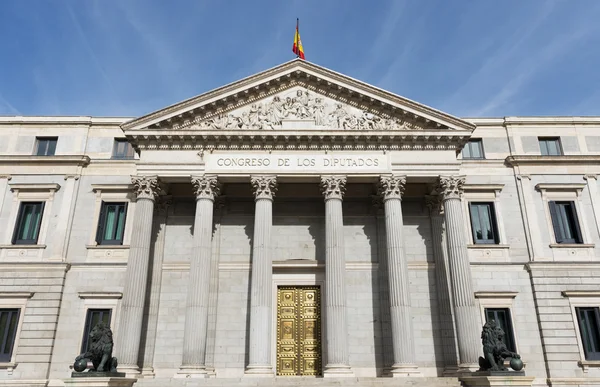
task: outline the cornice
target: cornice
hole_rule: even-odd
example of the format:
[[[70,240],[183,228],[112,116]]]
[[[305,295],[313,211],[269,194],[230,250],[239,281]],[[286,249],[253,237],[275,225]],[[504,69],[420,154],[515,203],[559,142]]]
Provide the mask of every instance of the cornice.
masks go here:
[[[474,124],[440,111],[332,71],[305,61],[293,60],[283,64],[184,101],[131,121],[125,123],[121,126],[128,135],[131,130],[140,130],[153,127],[162,122],[159,126],[168,127],[186,126],[186,122],[203,120],[276,93],[296,85],[313,88],[316,92],[347,103],[359,105],[367,110],[372,109],[385,112],[393,116],[405,115],[422,120],[427,128],[451,127],[455,130],[464,130],[470,132],[476,128]]]
[[[600,161],[600,155],[574,155],[552,156],[530,155],[516,155],[514,156],[509,156],[504,160],[509,166],[532,165],[538,165],[551,166],[562,165],[585,164],[599,165]]]
[[[86,155],[68,155],[46,156],[20,155],[0,155],[0,165],[5,164],[17,164],[21,165],[34,164],[39,164],[44,166],[53,165],[60,165],[69,164],[77,166],[87,166],[90,162],[90,157]]]
[[[140,150],[149,149],[161,150],[165,149],[177,149],[207,151],[218,150],[394,150],[436,150],[461,149],[471,136],[469,132],[448,130],[440,131],[288,131],[212,131],[208,132],[186,131],[145,130],[138,132],[130,132],[127,137],[135,143]]]

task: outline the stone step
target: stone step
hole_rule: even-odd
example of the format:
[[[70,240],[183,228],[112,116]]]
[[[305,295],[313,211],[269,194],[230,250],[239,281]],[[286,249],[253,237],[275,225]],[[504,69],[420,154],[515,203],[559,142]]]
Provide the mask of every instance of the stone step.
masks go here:
[[[457,378],[443,377],[417,377],[395,378],[325,378],[303,377],[276,377],[274,378],[222,378],[200,379],[163,378],[155,379],[140,379],[133,385],[136,387],[194,387],[198,386],[207,387],[223,387],[227,386],[250,387],[267,387],[290,386],[315,387],[340,387],[344,386],[365,387],[396,387],[400,386],[415,387],[460,387],[461,384]]]

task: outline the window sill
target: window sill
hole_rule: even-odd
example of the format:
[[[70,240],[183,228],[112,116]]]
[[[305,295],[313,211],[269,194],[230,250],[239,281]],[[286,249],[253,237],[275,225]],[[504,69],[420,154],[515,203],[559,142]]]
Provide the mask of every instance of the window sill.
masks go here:
[[[128,249],[131,247],[128,245],[86,245],[86,249],[107,250],[124,249]]]
[[[589,368],[600,368],[600,360],[579,360],[578,365],[582,368],[584,373],[588,373]]]
[[[509,249],[511,245],[501,244],[469,244],[468,243],[467,248],[472,249]]]
[[[47,245],[16,245],[11,244],[7,245],[0,245],[0,249],[45,249]],[[0,365],[3,364],[5,363],[0,363]]]
[[[554,243],[556,244],[550,244],[549,247],[554,248],[567,248],[571,249],[576,248],[593,248],[596,246],[593,244],[558,244]]]
[[[17,365],[17,363],[11,362],[0,362],[0,369],[6,369],[9,376],[13,374],[13,371],[14,369]]]

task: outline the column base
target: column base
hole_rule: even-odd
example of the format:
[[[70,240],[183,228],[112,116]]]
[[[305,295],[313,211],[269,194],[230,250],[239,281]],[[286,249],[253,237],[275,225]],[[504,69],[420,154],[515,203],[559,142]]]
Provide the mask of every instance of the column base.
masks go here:
[[[458,377],[465,387],[501,387],[505,386],[516,387],[531,387],[535,377],[529,377],[521,373],[514,375],[517,372],[510,372],[495,373],[491,376],[490,373],[481,372],[477,372],[470,376]],[[497,375],[503,373],[507,375]]]
[[[461,376],[468,376],[475,372],[477,372],[480,368],[479,364],[466,363],[462,363],[457,366],[456,376],[460,377]]]
[[[179,379],[184,378],[188,378],[199,379],[208,378],[209,376],[204,366],[182,366],[179,370],[173,377]]]
[[[119,364],[117,368],[118,372],[120,372],[125,373],[125,377],[128,378],[137,378],[141,376],[140,370],[139,366],[135,365],[123,364],[124,365]]]
[[[140,372],[142,378],[154,378],[155,376],[154,370],[153,367],[143,367]]]
[[[66,379],[62,379],[66,387],[131,387],[137,380],[136,378],[116,377],[101,377],[88,376],[84,377],[78,377]]]
[[[245,370],[244,375],[244,377],[274,377],[273,367],[269,365],[248,365]]]
[[[341,364],[337,364],[335,365],[327,365],[323,373],[323,378],[340,377],[353,377],[355,376],[350,366]]]
[[[423,376],[421,372],[418,370],[418,366],[409,364],[394,364],[390,369],[390,377],[416,377]]]
[[[442,376],[447,377],[455,377],[458,375],[458,371],[459,369],[457,365],[452,365],[454,366],[445,366],[443,372],[442,371]]]

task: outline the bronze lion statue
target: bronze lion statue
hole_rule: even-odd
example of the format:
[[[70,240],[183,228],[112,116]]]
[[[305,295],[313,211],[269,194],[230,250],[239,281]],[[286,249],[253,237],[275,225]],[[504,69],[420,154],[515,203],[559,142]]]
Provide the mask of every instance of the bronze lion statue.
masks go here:
[[[97,324],[96,324],[90,333],[89,338],[89,350],[76,357],[75,361],[83,359],[87,359],[91,361],[94,366],[88,372],[117,372],[117,357],[112,357],[113,345],[113,337],[111,328],[101,321]]]
[[[504,358],[513,358],[520,359],[520,355],[517,354],[508,350],[503,340],[505,333],[495,320],[491,320],[483,326],[483,328],[481,336],[483,348],[484,357],[479,357],[480,371],[508,371],[504,364]]]

